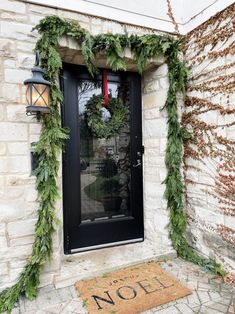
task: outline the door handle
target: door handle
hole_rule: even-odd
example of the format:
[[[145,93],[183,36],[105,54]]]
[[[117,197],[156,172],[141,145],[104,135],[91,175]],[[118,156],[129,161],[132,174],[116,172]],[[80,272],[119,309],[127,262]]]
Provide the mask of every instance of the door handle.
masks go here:
[[[141,160],[139,159],[137,159],[137,163],[132,165],[134,168],[141,166]]]

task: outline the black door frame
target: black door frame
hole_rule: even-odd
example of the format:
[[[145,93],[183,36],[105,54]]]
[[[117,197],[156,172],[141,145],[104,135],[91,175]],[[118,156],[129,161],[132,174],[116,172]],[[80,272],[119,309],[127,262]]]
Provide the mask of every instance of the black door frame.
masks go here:
[[[64,96],[64,103],[61,108],[62,126],[69,126],[70,130],[70,139],[66,140],[65,149],[63,155],[63,165],[62,169],[63,175],[63,210],[64,232],[64,250],[65,254],[75,253],[86,250],[86,251],[104,247],[121,245],[136,242],[140,242],[144,240],[143,210],[143,167],[131,167],[131,185],[132,189],[131,196],[131,206],[136,206],[133,217],[116,218],[114,222],[118,225],[114,228],[113,220],[101,221],[93,222],[89,224],[80,224],[81,220],[81,216],[78,207],[80,203],[80,168],[80,148],[78,126],[77,85],[77,79],[92,79],[86,68],[82,66],[73,65],[64,63],[61,75],[61,86]],[[131,72],[120,72],[114,73],[108,70],[108,79],[112,81],[123,80],[130,84],[131,113],[131,161],[133,165],[139,158],[142,163],[143,146],[142,145],[142,121],[141,98],[141,78],[137,73]],[[89,237],[97,237],[99,234],[99,239],[95,240],[92,246],[88,247],[87,242]],[[107,241],[107,235],[112,235],[112,241]],[[76,237],[80,239],[80,248],[78,248]],[[104,229],[102,233],[97,233],[97,228]],[[100,79],[101,75],[97,74],[96,79]],[[135,114],[135,119],[132,118]]]

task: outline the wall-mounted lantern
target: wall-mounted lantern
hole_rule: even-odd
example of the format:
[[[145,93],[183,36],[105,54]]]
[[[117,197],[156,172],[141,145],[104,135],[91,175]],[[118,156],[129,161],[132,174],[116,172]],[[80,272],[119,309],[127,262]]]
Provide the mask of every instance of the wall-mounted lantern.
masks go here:
[[[43,78],[43,71],[40,67],[39,65],[40,61],[39,54],[40,53],[36,52],[35,66],[32,70],[32,77],[24,81],[24,83],[27,87],[26,92],[26,97],[28,104],[26,108],[26,114],[29,115],[35,115],[39,118],[41,114],[46,114],[50,113],[49,103],[50,97],[50,87],[51,83]]]

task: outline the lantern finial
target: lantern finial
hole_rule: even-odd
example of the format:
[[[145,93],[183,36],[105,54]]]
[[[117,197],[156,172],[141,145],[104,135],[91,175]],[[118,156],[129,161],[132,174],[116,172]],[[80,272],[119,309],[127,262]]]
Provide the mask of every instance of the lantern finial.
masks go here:
[[[40,54],[38,50],[36,50],[35,57],[35,67],[39,67],[40,63]]]

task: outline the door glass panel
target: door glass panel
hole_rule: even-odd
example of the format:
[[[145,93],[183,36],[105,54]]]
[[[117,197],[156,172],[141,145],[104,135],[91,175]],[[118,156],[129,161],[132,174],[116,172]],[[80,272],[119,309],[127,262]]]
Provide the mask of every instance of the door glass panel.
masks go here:
[[[90,131],[84,118],[87,101],[94,95],[101,95],[102,91],[101,81],[80,81],[78,85],[79,126],[80,140],[80,170],[81,192],[81,219],[83,223],[100,220],[115,219],[127,216],[131,216],[130,205],[131,176],[130,167],[130,122],[115,136],[109,139],[99,139],[93,136]],[[109,81],[108,85],[110,97],[121,98],[123,102],[126,106],[130,107],[129,100],[129,89],[127,85]]]

